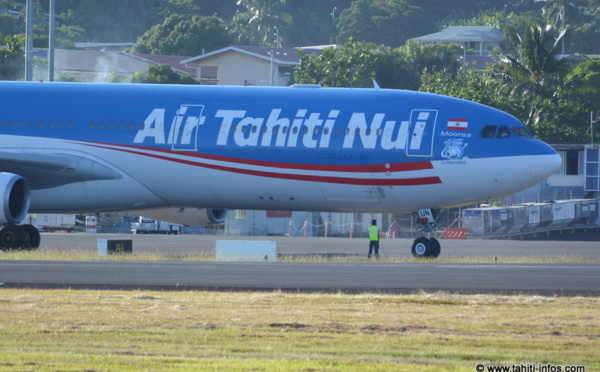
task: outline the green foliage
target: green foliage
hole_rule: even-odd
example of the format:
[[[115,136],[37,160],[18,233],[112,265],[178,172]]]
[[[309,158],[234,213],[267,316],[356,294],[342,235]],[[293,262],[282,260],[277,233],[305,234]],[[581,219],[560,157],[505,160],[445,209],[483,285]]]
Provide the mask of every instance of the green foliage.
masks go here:
[[[318,54],[300,54],[300,64],[295,71],[294,76],[296,83],[303,83],[320,84],[324,86],[343,87],[372,87],[374,78],[382,88],[408,89],[417,90],[420,85],[420,77],[423,70],[428,69],[446,69],[454,70],[459,67],[457,59],[461,52],[457,46],[410,43],[397,49],[365,42],[357,42],[351,39],[340,49],[329,48]]]
[[[154,6],[154,10],[158,17],[164,19],[169,17],[174,14],[191,15],[198,14],[201,10],[200,6],[196,4],[193,0],[168,0]]]
[[[509,52],[500,54],[501,61],[499,65],[501,69],[499,76],[506,81],[511,95],[523,95],[526,99],[530,100],[536,97],[550,97],[555,88],[562,83],[562,79],[569,70],[568,60],[558,58],[560,51],[560,43],[566,32],[557,33],[551,26],[543,27],[539,25],[531,24],[526,29],[524,33],[520,34],[513,28],[505,29],[505,36]]]
[[[499,80],[491,79],[488,72],[478,71],[472,68],[467,68],[451,72],[447,70],[436,71],[426,70],[422,77],[422,84],[419,91],[446,95],[473,101],[477,102],[509,112],[517,116],[521,113],[522,108],[499,93],[502,84]]]
[[[228,27],[228,31],[232,37],[235,44],[242,45],[265,46],[273,46],[276,44],[271,40],[267,40],[268,42],[263,43],[260,36],[250,24],[251,14],[247,13],[238,13],[233,18]]]
[[[247,11],[242,14],[242,18],[237,20],[237,30],[236,34],[239,38],[242,24],[241,19],[247,21],[247,27],[243,27],[243,32],[253,34],[252,38],[259,41],[261,45],[269,45],[277,46],[275,40],[276,38],[275,33],[279,30],[280,38],[284,37],[285,29],[292,24],[292,19],[291,15],[283,10],[286,0],[238,0],[237,5],[244,7]]]
[[[462,56],[463,52],[461,48],[457,45],[418,43],[413,41],[409,41],[403,46],[398,49],[401,53],[413,80],[412,84],[405,87],[407,89],[418,90],[421,85],[421,79],[422,73],[426,70],[440,70],[455,71],[459,69],[462,65],[459,60],[459,56]]]
[[[0,49],[0,80],[16,80],[24,77],[24,58],[18,38],[14,37],[7,37],[4,39],[5,49]]]
[[[167,84],[199,84],[199,82],[191,77],[186,75],[180,75],[173,71],[169,65],[164,64],[162,65],[157,65],[149,66],[146,72],[142,73],[135,73],[129,81],[129,82],[134,83]]]
[[[569,75],[569,81],[577,86],[585,88],[586,91],[592,92],[595,94],[600,94],[600,58],[594,57],[580,63],[577,67],[576,67],[571,75]]]
[[[300,64],[296,69],[294,75],[295,82],[309,84],[320,84],[324,86],[335,87],[363,87],[372,86],[371,79],[375,78],[374,65],[375,61],[369,53],[368,44],[349,41],[344,47],[339,49],[329,48],[325,49],[319,54],[313,54],[311,55],[300,52]]]
[[[600,61],[594,59],[582,63],[570,75],[568,61],[557,58],[561,35],[541,26],[531,25],[522,35],[515,32],[508,35],[514,55],[506,54],[499,64],[491,65],[484,71],[460,70],[455,73],[448,71],[428,71],[423,75],[421,90],[472,100],[509,112],[527,124],[530,130],[543,140],[554,143],[565,142],[583,142],[587,140],[586,132],[589,125],[590,112],[598,113],[600,109]]]
[[[165,20],[162,24],[154,26],[140,37],[132,50],[133,53],[174,55],[191,56],[218,49],[230,45],[231,39],[222,20],[215,16],[208,17],[177,15],[172,15]]]
[[[20,32],[24,32],[23,28],[23,24],[18,19],[13,17],[8,14],[0,14],[0,37],[12,35],[16,34]]]
[[[401,46],[407,39],[425,34],[433,30],[432,25],[422,21],[426,14],[424,9],[402,0],[355,0],[349,9],[344,10],[341,14],[337,23],[338,31],[336,40],[339,44],[351,37],[361,41],[365,41],[392,46]]]

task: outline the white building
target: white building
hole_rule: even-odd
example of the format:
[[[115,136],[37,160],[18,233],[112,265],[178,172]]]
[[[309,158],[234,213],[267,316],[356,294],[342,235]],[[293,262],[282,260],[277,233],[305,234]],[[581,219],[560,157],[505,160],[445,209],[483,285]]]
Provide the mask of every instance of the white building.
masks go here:
[[[197,72],[194,77],[206,85],[235,85],[240,86],[244,85],[267,86],[286,86],[290,84],[293,68],[299,64],[298,49],[292,48],[282,48],[251,46],[232,46],[180,61],[187,67],[195,68]],[[312,49],[305,49],[305,53],[314,53],[319,51]]]

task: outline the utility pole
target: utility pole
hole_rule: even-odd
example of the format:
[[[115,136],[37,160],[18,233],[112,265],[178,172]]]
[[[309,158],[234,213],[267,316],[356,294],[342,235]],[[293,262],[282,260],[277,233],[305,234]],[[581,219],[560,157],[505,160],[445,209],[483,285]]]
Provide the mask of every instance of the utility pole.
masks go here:
[[[49,5],[49,38],[48,61],[48,81],[53,83],[54,79],[54,63],[55,41],[55,37],[54,33],[55,29],[55,0],[50,0]]]
[[[32,60],[33,38],[33,0],[26,0],[26,29],[25,31],[26,35],[25,58],[25,81],[32,81]]]

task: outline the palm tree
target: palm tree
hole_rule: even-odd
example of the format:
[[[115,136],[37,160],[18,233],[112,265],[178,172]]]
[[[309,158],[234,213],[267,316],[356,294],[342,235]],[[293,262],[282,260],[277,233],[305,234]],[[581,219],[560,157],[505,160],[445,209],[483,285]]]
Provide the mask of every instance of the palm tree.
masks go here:
[[[290,22],[290,15],[281,11],[282,8],[286,1],[287,0],[238,0],[237,5],[245,7],[250,17],[249,23],[255,25],[258,32],[261,36],[263,43],[267,42],[269,38],[273,36],[274,30],[277,27]]]
[[[506,28],[505,38],[511,53],[500,53],[499,72],[495,73],[505,81],[504,88],[509,88],[511,96],[521,96],[530,108],[529,118],[528,122],[534,122],[536,116],[536,102],[540,99],[551,98],[570,69],[569,60],[559,57],[559,45],[565,34],[565,29],[557,33],[553,27],[529,24],[521,36],[514,28]]]
[[[560,25],[564,27],[568,20],[576,20],[582,17],[578,7],[586,5],[586,2],[579,0],[535,0],[535,2],[540,2],[544,3],[542,10],[544,15],[548,16],[548,19],[554,21],[554,27]]]
[[[511,94],[520,94],[529,99],[548,96],[561,81],[570,69],[567,59],[559,59],[558,46],[565,34],[565,29],[557,33],[552,26],[544,26],[529,24],[521,36],[514,28],[506,28],[505,38],[512,54],[500,53],[502,76],[512,87]]]
[[[553,22],[554,27],[560,26],[564,30],[568,20],[577,20],[581,19],[581,13],[578,8],[578,6],[582,6],[586,4],[580,0],[534,0],[537,2],[543,2],[542,12],[546,16],[548,20]],[[564,38],[561,43],[562,48],[561,51],[564,56],[565,53]]]

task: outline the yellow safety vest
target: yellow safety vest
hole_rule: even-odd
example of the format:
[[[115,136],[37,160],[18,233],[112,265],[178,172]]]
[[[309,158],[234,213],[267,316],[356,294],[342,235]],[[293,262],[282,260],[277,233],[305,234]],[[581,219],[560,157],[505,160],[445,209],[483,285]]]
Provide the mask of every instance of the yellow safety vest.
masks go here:
[[[377,241],[379,240],[379,236],[378,232],[379,230],[377,226],[373,225],[372,225],[368,227],[369,231],[369,240],[372,241]]]

